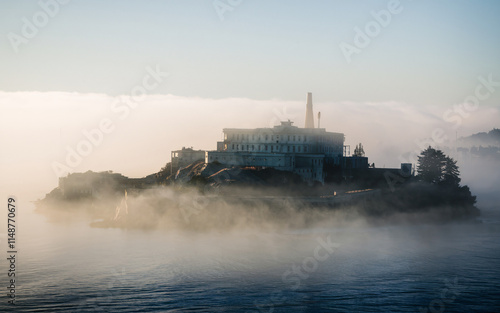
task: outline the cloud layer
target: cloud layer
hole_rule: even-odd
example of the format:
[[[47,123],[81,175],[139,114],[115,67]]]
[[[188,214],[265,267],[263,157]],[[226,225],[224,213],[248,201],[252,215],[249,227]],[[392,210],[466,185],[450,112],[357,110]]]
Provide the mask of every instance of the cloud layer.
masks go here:
[[[0,161],[2,176],[2,189],[7,190],[14,188],[33,188],[32,193],[41,196],[57,184],[57,176],[52,167],[54,162],[65,164],[68,153],[71,149],[76,150],[82,141],[88,140],[85,133],[90,133],[99,128],[103,120],[108,122],[108,130],[99,140],[73,169],[75,172],[112,170],[131,177],[141,177],[157,171],[170,160],[170,151],[191,146],[197,149],[215,149],[217,141],[222,139],[222,128],[236,127],[245,128],[268,127],[278,124],[280,120],[293,120],[296,126],[303,127],[305,111],[305,93],[304,102],[275,99],[265,100],[256,100],[240,98],[211,99],[170,95],[148,95],[140,99],[132,99],[128,96],[112,97],[102,94],[87,94],[60,92],[0,92],[1,128],[0,144],[10,153],[2,153]],[[443,120],[443,108],[394,102],[371,103],[367,102],[313,102],[315,114],[321,110],[321,127],[331,131],[344,133],[352,152],[357,143],[362,142],[369,160],[378,167],[398,167],[402,156],[411,151],[419,151],[436,129],[440,128],[448,139],[454,139],[457,131],[460,136],[498,127],[500,116],[498,108],[480,107],[463,120],[460,128],[455,129],[452,124]]]

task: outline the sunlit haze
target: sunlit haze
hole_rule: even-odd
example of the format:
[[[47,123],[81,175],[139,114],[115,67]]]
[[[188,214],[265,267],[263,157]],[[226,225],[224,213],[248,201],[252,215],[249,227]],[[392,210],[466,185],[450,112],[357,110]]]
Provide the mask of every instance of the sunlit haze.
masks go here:
[[[335,309],[346,312],[381,311],[430,312],[493,311],[499,309],[500,219],[498,187],[500,180],[500,0],[372,0],[368,1],[242,0],[169,0],[165,1],[27,0],[0,2],[0,201],[1,284],[0,311],[13,312],[8,300],[16,298],[18,312],[152,312],[179,311],[202,312],[324,312]],[[273,148],[293,159],[291,175],[278,179],[282,169],[267,173],[269,180],[240,189],[232,172],[275,170],[274,166],[249,164],[240,167],[202,160],[174,167],[170,152],[185,148],[225,153],[229,144],[223,129],[273,128],[286,121],[315,135],[323,131],[346,136],[334,158],[318,148],[323,137],[314,135],[316,153],[306,149],[297,157],[273,136],[262,157],[285,163]],[[457,220],[439,225],[439,204],[414,213],[412,205],[431,199],[417,189],[400,199],[386,173],[402,173],[402,163],[411,163],[409,175],[399,180],[423,187],[423,175],[417,176],[418,155],[430,145],[447,153],[447,180],[456,160],[460,175],[452,190],[445,179],[434,184],[465,196],[458,199],[481,213],[460,221],[456,202],[446,201],[446,211]],[[91,171],[110,177],[126,176],[115,189],[104,184],[86,186],[75,174]],[[359,188],[369,180],[362,170],[371,170],[385,185]],[[314,127],[306,127],[306,96],[312,93],[312,112]],[[183,211],[185,202],[199,209],[189,220]],[[321,171],[320,179],[305,179],[316,167]],[[367,161],[367,166],[356,173],[356,158]],[[326,183],[327,167],[338,176]],[[287,196],[264,194],[275,187]],[[296,172],[301,156],[308,169]],[[10,281],[9,269],[16,271],[16,282]],[[72,199],[69,186],[73,186],[79,196]],[[328,209],[316,207],[317,203],[328,203]]]

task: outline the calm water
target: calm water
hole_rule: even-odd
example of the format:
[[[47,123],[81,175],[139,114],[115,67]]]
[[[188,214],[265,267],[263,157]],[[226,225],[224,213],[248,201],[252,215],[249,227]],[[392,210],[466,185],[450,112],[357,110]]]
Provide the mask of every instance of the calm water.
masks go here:
[[[30,212],[31,208],[26,208],[19,224],[19,251],[17,265],[17,303],[15,310],[5,306],[6,297],[2,296],[0,311],[25,312],[301,312],[500,312],[500,214],[492,210],[483,212],[481,224],[435,226],[431,225],[308,229],[290,232],[192,233],[161,231],[136,231],[113,229],[95,229],[82,222],[49,223],[45,217]],[[319,243],[334,243],[327,249]],[[6,274],[6,264],[4,260],[1,270]]]

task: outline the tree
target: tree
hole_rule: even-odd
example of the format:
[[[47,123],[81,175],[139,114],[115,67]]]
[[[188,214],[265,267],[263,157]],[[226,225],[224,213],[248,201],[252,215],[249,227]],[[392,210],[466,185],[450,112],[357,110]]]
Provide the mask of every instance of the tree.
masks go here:
[[[420,156],[418,156],[418,166],[417,173],[419,178],[423,181],[434,184],[439,184],[453,186],[458,186],[460,182],[459,174],[459,170],[455,160],[445,155],[441,150],[437,150],[429,146],[426,150],[422,151]]]
[[[365,156],[365,153],[363,147],[361,143],[358,144],[360,145],[357,145],[354,151],[354,155],[352,156],[363,157]]]
[[[456,166],[456,161],[451,158],[447,157],[446,158],[444,172],[443,177],[442,184],[452,186],[459,186],[459,184],[461,180],[459,177],[460,172],[459,171],[457,164]]]

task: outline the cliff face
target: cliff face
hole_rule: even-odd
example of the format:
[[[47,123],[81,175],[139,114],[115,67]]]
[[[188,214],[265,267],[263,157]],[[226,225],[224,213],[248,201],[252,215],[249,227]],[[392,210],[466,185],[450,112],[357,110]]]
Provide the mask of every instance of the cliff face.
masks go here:
[[[305,211],[318,210],[354,212],[364,217],[389,221],[395,217],[417,221],[444,221],[476,218],[480,213],[474,205],[475,199],[467,187],[449,187],[429,184],[412,179],[397,184],[392,188],[384,187],[360,190],[359,184],[323,185],[310,186],[294,173],[268,168],[242,167],[227,167],[221,164],[199,161],[182,168],[168,178],[160,172],[143,178],[133,179],[109,172],[96,173],[90,172],[72,174],[60,180],[60,185],[39,202],[40,206],[49,209],[60,208],[67,212],[70,207],[72,212],[81,211],[89,212],[94,217],[104,217],[106,227],[145,227],[155,223],[156,219],[166,214],[168,219],[181,223],[188,216],[203,216],[198,212],[214,213],[221,208],[225,210],[223,214],[232,215],[235,208],[244,212],[263,208],[272,215],[292,210],[291,216],[304,209]],[[366,182],[374,177],[359,174]],[[128,217],[127,223],[121,217],[124,211]],[[123,211],[123,203],[128,204]],[[205,220],[200,218],[200,224]]]
[[[244,193],[276,194],[280,195],[303,191],[311,191],[313,187],[304,182],[300,176],[290,172],[277,170],[272,168],[238,167],[227,167],[218,163],[210,163],[206,164],[201,161],[192,164],[179,170],[176,174],[171,176],[167,181],[176,185],[186,185],[202,187],[204,191],[224,192],[228,188],[233,192],[239,187],[246,189]]]
[[[299,190],[310,187],[302,181],[300,176],[290,172],[276,170],[271,168],[230,167],[217,163],[206,164],[202,161],[198,161],[180,169],[175,173],[167,177],[161,172],[149,175],[143,178],[129,178],[120,174],[109,171],[105,172],[96,172],[74,173],[60,179],[59,186],[47,195],[45,199],[61,199],[68,200],[91,199],[99,199],[107,197],[120,197],[126,190],[131,193],[139,193],[143,190],[161,185],[192,186],[201,187],[205,190],[219,191],[225,187],[262,187],[291,190],[295,188]]]
[[[66,199],[76,199],[93,197],[98,198],[116,193],[123,194],[124,190],[138,190],[148,188],[156,184],[156,181],[153,174],[143,178],[129,178],[120,174],[109,171],[105,172],[96,172],[88,171],[84,173],[74,173],[59,179],[58,194]]]

